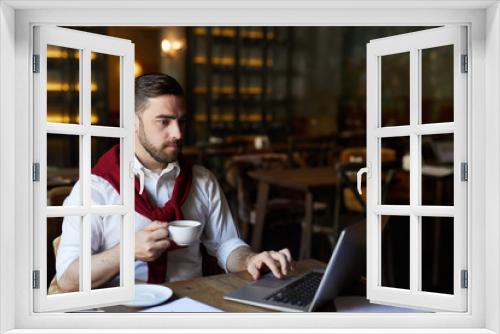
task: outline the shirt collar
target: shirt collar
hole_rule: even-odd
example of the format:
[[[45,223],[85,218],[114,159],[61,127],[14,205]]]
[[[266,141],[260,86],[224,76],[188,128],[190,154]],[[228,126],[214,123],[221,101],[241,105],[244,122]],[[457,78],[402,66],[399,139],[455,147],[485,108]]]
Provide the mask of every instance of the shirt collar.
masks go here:
[[[158,174],[150,170],[142,164],[138,158],[134,154],[134,174],[136,174],[135,170],[141,170],[143,171],[145,175],[150,176],[154,175],[160,177],[168,173],[174,172],[176,178],[180,173],[180,166],[178,162],[179,161],[175,161],[170,163]]]

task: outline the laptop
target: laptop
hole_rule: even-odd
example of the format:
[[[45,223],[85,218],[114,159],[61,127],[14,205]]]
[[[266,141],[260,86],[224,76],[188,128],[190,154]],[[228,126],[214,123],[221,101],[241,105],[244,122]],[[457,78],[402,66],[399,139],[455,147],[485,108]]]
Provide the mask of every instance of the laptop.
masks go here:
[[[275,278],[271,273],[266,274],[259,280],[224,295],[224,299],[279,311],[294,312],[311,312],[316,310],[327,302],[332,302],[346,285],[361,277],[366,263],[366,222],[362,221],[349,226],[342,231],[325,270],[311,270],[299,275],[292,275],[282,279]]]

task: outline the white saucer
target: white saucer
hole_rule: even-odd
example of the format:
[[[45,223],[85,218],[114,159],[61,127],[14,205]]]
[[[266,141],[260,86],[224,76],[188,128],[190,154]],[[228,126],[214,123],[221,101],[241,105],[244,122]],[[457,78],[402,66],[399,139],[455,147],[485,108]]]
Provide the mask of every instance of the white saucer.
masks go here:
[[[157,305],[166,301],[173,295],[173,291],[169,288],[164,286],[151,284],[136,284],[134,288],[135,292],[134,300],[124,304],[123,305],[130,307],[145,307]]]

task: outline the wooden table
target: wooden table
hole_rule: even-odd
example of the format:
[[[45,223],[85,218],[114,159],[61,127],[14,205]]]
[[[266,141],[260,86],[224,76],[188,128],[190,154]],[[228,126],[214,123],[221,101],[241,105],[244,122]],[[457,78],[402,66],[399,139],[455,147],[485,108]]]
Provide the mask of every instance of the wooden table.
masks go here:
[[[174,297],[168,302],[184,297],[188,297],[223,310],[226,312],[272,312],[274,311],[262,308],[226,300],[222,299],[224,294],[244,286],[252,282],[251,276],[246,272],[232,273],[202,277],[164,284],[174,291]],[[296,262],[296,269],[294,275],[302,273],[310,269],[325,268],[325,264],[316,260],[311,259],[303,261]],[[102,308],[106,312],[114,312],[118,313],[133,312],[137,312],[141,310],[120,305]],[[331,305],[327,305],[324,310],[328,310]]]
[[[304,168],[273,170],[264,170],[250,171],[249,175],[259,182],[258,187],[256,211],[256,222],[253,230],[252,243],[252,248],[256,251],[260,251],[262,244],[262,237],[270,186],[276,186],[289,189],[301,191],[305,193],[305,200],[304,204],[305,212],[305,216],[302,228],[300,254],[299,259],[308,259],[310,256],[312,231],[313,209],[313,194],[316,189],[328,187],[332,188],[336,186],[337,182],[336,172],[334,167],[314,167],[312,168]]]

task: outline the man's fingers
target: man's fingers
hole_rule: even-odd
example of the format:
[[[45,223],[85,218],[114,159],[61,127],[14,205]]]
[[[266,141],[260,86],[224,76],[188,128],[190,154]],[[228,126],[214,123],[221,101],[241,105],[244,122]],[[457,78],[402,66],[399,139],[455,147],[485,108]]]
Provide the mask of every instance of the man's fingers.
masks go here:
[[[153,231],[157,229],[161,226],[161,223],[158,221],[153,221],[145,227],[144,230],[151,231]]]
[[[168,235],[168,231],[166,227],[162,228],[159,228],[155,230],[151,231],[152,232],[151,235],[153,239],[155,241],[167,239]]]
[[[278,253],[284,254],[287,259],[289,266],[288,266],[292,271],[295,270],[295,265],[292,257],[290,252],[288,248],[287,248],[280,250]]]
[[[161,240],[156,242],[155,241],[154,248],[159,250],[163,250],[167,249],[170,245],[170,241],[167,239],[163,239],[165,240]]]
[[[285,255],[281,253],[273,251],[271,251],[270,254],[271,257],[275,260],[279,261],[281,269],[281,272],[283,275],[287,275],[290,268],[289,267],[289,263]]]
[[[289,272],[293,270],[293,262],[290,251],[287,249],[283,249],[278,252],[274,251],[264,252],[252,256],[251,260],[247,263],[247,271],[251,274],[253,279],[259,279],[261,269],[263,269],[263,265],[267,267],[271,271],[275,277],[280,278],[284,276],[288,275]]]
[[[247,270],[250,274],[251,275],[253,280],[257,280],[258,279],[260,275],[260,271],[259,270],[256,266],[256,264],[252,262],[248,264]]]
[[[293,261],[292,258],[291,254],[289,250],[289,249],[286,248],[281,250],[277,253],[280,253],[284,255],[287,259],[287,261],[291,263]]]
[[[261,260],[272,272],[275,277],[280,278],[282,276],[279,269],[274,260],[269,254],[263,252]]]
[[[259,261],[256,262],[255,267],[260,271],[262,268],[263,262],[259,260]]]
[[[169,225],[165,222],[155,221],[153,221],[144,228],[144,230],[151,231],[157,230],[158,229],[165,228]]]

